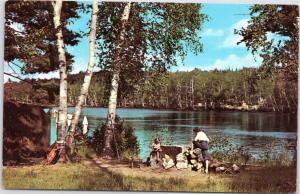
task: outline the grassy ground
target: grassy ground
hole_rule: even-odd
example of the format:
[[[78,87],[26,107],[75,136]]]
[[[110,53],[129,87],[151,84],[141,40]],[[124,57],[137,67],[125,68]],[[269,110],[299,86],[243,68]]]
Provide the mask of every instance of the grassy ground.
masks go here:
[[[296,188],[296,167],[268,167],[263,169],[250,171],[244,171],[238,174],[232,175],[225,175],[210,173],[209,175],[196,172],[183,173],[174,169],[165,173],[150,172],[149,168],[141,169],[136,168],[132,169],[128,168],[116,168],[112,170],[87,163],[82,162],[73,164],[59,164],[52,166],[40,166],[42,165],[23,167],[4,167],[3,172],[3,184],[5,189],[57,189],[80,190],[121,190],[144,191],[183,191],[206,192],[295,192]]]

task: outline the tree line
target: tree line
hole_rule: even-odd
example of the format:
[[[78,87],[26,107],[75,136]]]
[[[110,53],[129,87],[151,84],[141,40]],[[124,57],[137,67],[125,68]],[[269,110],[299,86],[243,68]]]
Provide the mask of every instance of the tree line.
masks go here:
[[[217,70],[205,71],[198,69],[188,72],[173,72],[163,73],[147,72],[145,77],[135,82],[131,81],[131,85],[122,81],[120,92],[118,99],[118,107],[152,108],[163,109],[189,110],[202,109],[222,110],[222,105],[240,106],[244,102],[248,105],[258,106],[258,110],[266,111],[285,112],[296,112],[298,98],[297,91],[297,82],[286,80],[282,73],[268,77],[260,78],[258,76],[259,69],[255,68],[244,68],[240,70]],[[44,86],[38,89],[26,82],[10,82],[5,85],[5,97],[11,100],[20,101],[26,103],[34,103],[48,105],[56,105],[59,100],[59,83],[57,79],[49,80],[35,80],[33,81]],[[95,72],[90,85],[89,92],[82,106],[103,107],[107,106],[108,100],[110,73],[106,71]],[[80,83],[84,76],[83,72],[78,74],[69,76],[68,81],[69,85],[68,92],[68,106],[75,106],[76,99],[80,93]]]

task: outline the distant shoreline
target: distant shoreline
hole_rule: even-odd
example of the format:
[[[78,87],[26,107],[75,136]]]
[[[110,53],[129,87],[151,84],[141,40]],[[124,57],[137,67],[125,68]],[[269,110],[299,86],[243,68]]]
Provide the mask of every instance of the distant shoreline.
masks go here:
[[[160,110],[181,111],[192,111],[190,112],[197,111],[216,111],[223,112],[221,111],[228,112],[252,112],[273,113],[280,113],[297,114],[297,112],[275,111],[270,108],[264,107],[258,107],[258,105],[248,106],[239,106],[227,105],[224,105],[213,108],[211,107],[207,108],[203,107],[185,108],[179,109],[181,108],[167,108],[163,107],[139,106],[117,106],[117,108],[138,109],[147,109]],[[16,101],[6,100],[17,103],[30,105],[43,107],[44,108],[51,108],[58,107],[57,105],[53,104],[43,104],[27,103]],[[105,106],[94,106],[88,105],[86,106],[82,106],[82,108],[108,108]],[[70,105],[69,103],[68,107],[75,107],[75,105]]]
[[[265,113],[282,113],[293,114],[297,114],[297,112],[284,112],[274,111],[266,109],[257,109],[259,110],[248,109],[230,108],[232,109],[226,108],[214,108],[216,109],[210,108],[206,108],[208,109],[202,108],[195,108],[193,109],[189,108],[185,109],[167,108],[149,107],[130,106],[125,106],[127,107],[122,106],[118,106],[117,108],[136,109],[146,109],[157,110],[176,111],[186,111],[190,112],[207,111],[226,112],[247,112],[260,113],[258,112]],[[108,108],[105,106],[82,106],[82,108]],[[56,105],[41,105],[39,106],[43,106],[46,108],[52,108],[59,107]],[[76,106],[74,105],[68,105],[68,108],[72,108]]]

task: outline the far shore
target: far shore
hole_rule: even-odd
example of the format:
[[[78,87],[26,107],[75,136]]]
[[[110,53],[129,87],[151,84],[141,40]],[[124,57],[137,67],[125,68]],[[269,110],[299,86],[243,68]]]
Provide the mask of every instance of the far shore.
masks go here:
[[[297,114],[297,112],[283,112],[273,111],[270,109],[263,108],[255,110],[256,109],[241,109],[240,107],[232,108],[206,108],[206,109],[203,107],[191,108],[187,108],[181,109],[175,108],[155,107],[150,107],[152,106],[147,107],[137,106],[118,106],[117,108],[136,109],[146,109],[157,110],[176,111],[186,111],[190,112],[207,111],[227,112],[255,112],[260,113],[258,112],[267,113],[284,113]],[[83,108],[107,108],[107,106],[96,106],[86,105],[88,106],[83,106]],[[46,108],[53,108],[58,107],[57,105],[40,105]],[[75,107],[75,105],[68,105],[68,109],[69,108]]]
[[[228,112],[255,112],[276,113],[284,113],[297,114],[297,112],[278,111],[274,111],[272,108],[266,107],[260,107],[257,105],[244,105],[240,106],[230,105],[225,104],[217,107],[209,107],[205,108],[204,106],[194,106],[193,108],[189,107],[185,108],[172,108],[152,106],[133,106],[135,105],[129,106],[117,106],[117,108],[138,109],[146,109],[159,110],[180,111],[192,111],[190,112],[197,111],[216,111],[223,112],[221,111]],[[54,108],[59,107],[55,104],[48,104],[28,103],[16,101],[18,103],[32,105],[39,106],[43,108]],[[83,108],[107,108],[107,106],[100,106],[84,105]],[[75,104],[70,104],[69,103],[68,108],[73,107],[75,107]]]

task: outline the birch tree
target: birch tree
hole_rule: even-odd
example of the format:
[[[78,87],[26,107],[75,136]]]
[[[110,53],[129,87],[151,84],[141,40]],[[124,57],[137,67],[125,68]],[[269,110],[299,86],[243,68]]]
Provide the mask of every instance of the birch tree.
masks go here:
[[[116,51],[113,63],[113,74],[111,82],[111,87],[109,100],[107,118],[107,127],[104,136],[105,141],[104,142],[103,154],[107,156],[111,156],[113,152],[111,144],[112,144],[113,138],[115,120],[116,114],[117,100],[118,88],[120,76],[120,69],[122,64],[121,57],[121,52],[124,44],[126,27],[129,17],[131,7],[131,3],[129,2],[128,2],[125,7],[121,18],[121,27],[119,37],[118,36]]]
[[[56,33],[55,34],[57,39],[56,44],[58,49],[59,59],[59,70],[60,80],[59,101],[58,123],[57,128],[57,138],[56,142],[61,150],[64,149],[65,132],[67,119],[67,65],[66,61],[65,48],[62,31],[61,24],[61,16],[62,0],[56,0],[53,4],[52,3],[53,7],[54,15],[53,20]]]
[[[97,0],[94,0],[92,5],[93,9],[91,18],[91,22],[89,42],[89,51],[90,49],[89,56],[89,63],[85,74],[84,81],[81,87],[80,94],[77,103],[75,107],[75,111],[73,117],[70,129],[70,138],[68,143],[71,148],[73,147],[72,143],[73,143],[75,129],[78,124],[81,111],[83,103],[84,103],[86,98],[87,98],[89,88],[93,73],[93,71],[95,64],[95,53],[96,33],[97,16],[98,12],[98,5]],[[71,152],[73,152],[73,149],[71,149]]]
[[[102,153],[105,156],[114,156],[113,148],[116,147],[113,137],[117,103],[120,95],[118,95],[120,88],[124,90],[131,87],[144,76],[144,72],[150,71],[165,72],[171,65],[176,65],[178,57],[182,58],[186,55],[188,48],[198,55],[202,50],[202,45],[198,33],[201,29],[201,25],[208,17],[200,12],[201,8],[201,4],[185,4],[163,3],[127,3],[103,2],[99,4],[102,10],[99,14],[99,19],[102,22],[98,24],[97,35],[97,39],[99,39],[99,65],[104,69],[110,71],[111,81],[106,128],[104,136],[104,143]]]

